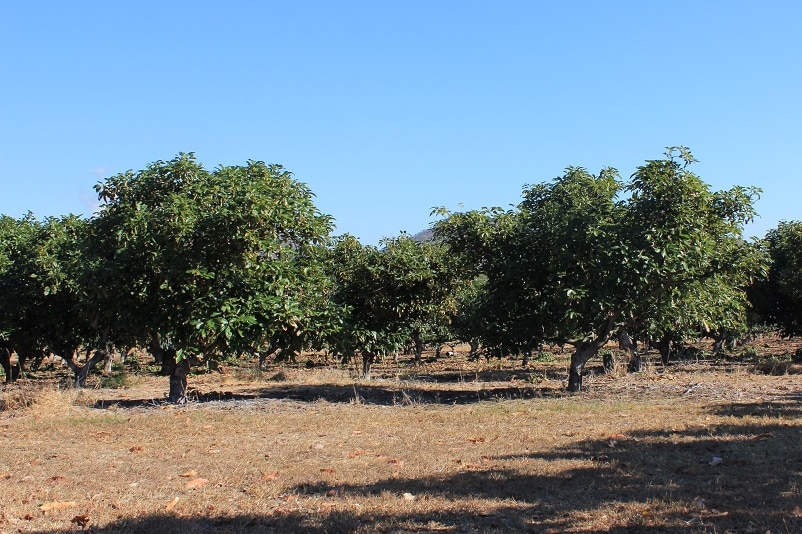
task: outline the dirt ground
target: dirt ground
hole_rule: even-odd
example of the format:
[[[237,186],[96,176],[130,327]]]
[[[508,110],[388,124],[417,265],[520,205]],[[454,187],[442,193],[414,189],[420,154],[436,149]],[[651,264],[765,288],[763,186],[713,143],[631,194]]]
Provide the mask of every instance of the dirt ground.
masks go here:
[[[63,369],[55,362],[0,392],[0,532],[354,532],[641,532],[802,533],[802,373],[791,357],[800,344],[765,337],[726,358],[714,359],[704,352],[664,368],[652,352],[642,374],[604,373],[599,361],[591,364],[582,394],[565,393],[567,354],[554,349],[523,368],[520,360],[468,361],[462,352],[413,366],[408,357],[380,362],[370,382],[358,378],[355,369],[319,355],[259,372],[248,366],[222,366],[211,370],[199,369],[190,378],[190,403],[182,408],[162,403],[168,380],[153,374],[142,362],[119,366],[110,378],[94,374],[86,390],[70,389]]]

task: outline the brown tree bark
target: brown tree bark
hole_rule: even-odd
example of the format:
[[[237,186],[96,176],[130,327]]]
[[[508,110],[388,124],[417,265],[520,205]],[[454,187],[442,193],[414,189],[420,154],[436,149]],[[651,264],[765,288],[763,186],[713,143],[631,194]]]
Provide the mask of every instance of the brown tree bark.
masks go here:
[[[569,370],[568,391],[573,392],[579,392],[582,388],[582,376],[584,367],[588,360],[597,354],[609,338],[615,323],[615,314],[610,314],[604,324],[591,336],[587,337],[575,345],[575,350],[572,354]]]
[[[363,378],[370,379],[370,374],[372,365],[375,360],[375,354],[367,351],[362,351],[363,364],[363,368],[362,370],[363,374]]]

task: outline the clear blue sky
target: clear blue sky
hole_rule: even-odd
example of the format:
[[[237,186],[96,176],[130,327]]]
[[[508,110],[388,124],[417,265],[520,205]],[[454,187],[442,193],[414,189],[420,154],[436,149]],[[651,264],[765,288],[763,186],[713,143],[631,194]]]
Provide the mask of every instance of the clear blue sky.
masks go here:
[[[782,219],[801,219],[802,185],[802,1],[471,1],[405,0],[333,1],[48,1],[0,2],[0,213],[18,217],[31,209],[38,217],[76,213],[90,216],[96,204],[92,185],[108,176],[192,150],[207,168],[256,160],[282,164],[316,192],[318,208],[337,219],[337,233],[351,232],[365,243],[429,227],[431,206],[468,209],[518,203],[522,185],[550,180],[571,164],[595,171],[609,164],[628,177],[643,160],[659,158],[667,145],[688,145],[700,161],[694,170],[716,189],[755,184],[765,191],[757,206],[762,218],[748,232],[760,236]]]

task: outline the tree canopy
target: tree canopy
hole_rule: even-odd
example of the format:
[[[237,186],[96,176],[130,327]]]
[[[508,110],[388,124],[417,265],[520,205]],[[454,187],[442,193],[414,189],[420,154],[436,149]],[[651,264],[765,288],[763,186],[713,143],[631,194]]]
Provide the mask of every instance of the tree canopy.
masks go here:
[[[777,228],[770,230],[765,237],[764,242],[771,259],[771,264],[767,277],[757,282],[750,292],[750,298],[755,305],[756,311],[763,321],[775,326],[786,336],[797,336],[802,334],[802,221],[781,221]]]
[[[171,161],[157,161],[138,173],[131,171],[109,178],[95,187],[103,204],[99,214],[91,223],[96,283],[93,294],[98,310],[105,310],[106,326],[115,344],[146,346],[161,358],[176,381],[171,386],[171,399],[182,399],[189,357],[252,354],[310,342],[310,338],[336,327],[336,318],[326,298],[329,290],[318,259],[329,238],[333,221],[315,208],[311,191],[280,166],[250,160],[245,166],[222,166],[210,172],[196,162],[193,154],[181,154]]]
[[[438,327],[448,323],[456,310],[456,288],[460,284],[441,244],[430,242],[417,242],[405,234],[397,238],[385,240],[381,247],[364,246],[351,236],[343,236],[332,249],[329,264],[329,270],[336,288],[334,297],[343,313],[343,330],[331,340],[332,347],[347,358],[359,351],[363,357],[363,375],[368,376],[375,356],[396,352],[411,341],[415,347],[416,361],[420,361],[424,342]]]
[[[801,223],[783,223],[762,242],[750,242],[741,235],[745,224],[752,220],[759,189],[739,186],[716,192],[691,171],[695,159],[686,147],[670,147],[662,159],[646,161],[625,181],[613,167],[594,173],[572,166],[553,180],[523,187],[522,201],[511,209],[491,208],[453,213],[438,209],[433,241],[419,242],[405,234],[384,240],[379,247],[363,245],[351,235],[332,238],[333,220],[315,207],[312,191],[281,166],[256,161],[206,170],[189,152],[102,180],[95,189],[102,204],[98,213],[88,220],[73,216],[45,219],[0,217],[0,355],[8,379],[11,350],[26,358],[55,353],[65,359],[80,382],[97,359],[115,349],[148,348],[171,379],[169,399],[183,402],[190,362],[219,357],[292,357],[304,350],[327,348],[347,360],[360,352],[366,377],[375,358],[411,346],[418,363],[425,345],[454,341],[469,341],[474,356],[480,344],[488,355],[524,354],[524,361],[545,342],[574,345],[567,387],[581,390],[584,366],[617,331],[657,343],[666,362],[673,344],[697,335],[742,332],[746,327],[747,287],[759,312],[789,335],[799,335]],[[87,353],[87,365],[80,367],[74,357],[79,349]]]
[[[744,322],[745,288],[764,269],[765,259],[757,245],[742,240],[742,226],[754,216],[753,202],[760,190],[741,187],[715,192],[687,168],[695,161],[686,148],[670,148],[664,159],[645,162],[625,184],[613,168],[604,168],[597,176],[580,167],[569,167],[563,175],[550,182],[525,187],[522,202],[514,210],[485,210],[454,214],[437,223],[435,231],[466,262],[487,276],[484,314],[492,314],[497,319],[484,336],[485,342],[506,350],[527,349],[546,340],[572,344],[575,348],[569,373],[569,390],[580,390],[583,367],[589,358],[595,355],[616,329],[627,328],[645,337],[686,336],[706,330],[736,327]]]

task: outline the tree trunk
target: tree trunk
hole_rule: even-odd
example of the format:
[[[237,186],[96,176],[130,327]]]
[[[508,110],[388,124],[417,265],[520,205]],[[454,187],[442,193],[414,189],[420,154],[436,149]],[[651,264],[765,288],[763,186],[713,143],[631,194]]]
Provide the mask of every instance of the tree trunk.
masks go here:
[[[111,352],[112,351],[109,351],[104,358],[104,371],[102,371],[106,374],[110,374],[112,372],[113,364],[113,356]]]
[[[370,375],[371,367],[375,360],[375,354],[367,351],[362,351],[363,364],[362,373],[364,378],[368,380],[370,379]]]
[[[664,366],[668,364],[669,362],[671,350],[671,340],[668,336],[664,336],[659,342],[654,343],[655,349],[656,347],[661,356],[661,360]]]
[[[421,334],[418,330],[413,333],[414,353],[414,362],[417,366],[422,363],[422,353],[424,349],[424,342]]]
[[[176,349],[162,349],[160,348],[156,350],[161,353],[162,367],[162,375],[169,376],[169,391],[167,399],[170,403],[181,405],[186,404],[187,378],[191,364],[187,358],[183,358],[177,362]]]
[[[73,373],[74,380],[73,385],[76,387],[84,387],[87,378],[89,374],[96,365],[106,357],[108,351],[98,350],[94,351],[94,353],[90,358],[91,349],[87,351],[86,363],[82,366],[77,363],[76,358],[78,351],[77,347],[68,348],[64,346],[56,349],[58,352],[53,354],[59,356]]]
[[[713,336],[714,342],[713,347],[713,351],[714,355],[719,356],[725,351],[725,349],[732,351],[735,347],[735,340],[733,336],[729,335],[726,331],[723,331]]]
[[[1,365],[5,375],[5,379],[6,383],[12,383],[15,379],[12,370],[11,360],[11,356],[12,350],[10,345],[6,342],[0,342],[0,365]]]
[[[276,352],[275,362],[278,363],[289,362],[294,364],[297,363],[297,353],[290,348],[282,348]]]
[[[584,367],[588,360],[597,354],[609,338],[615,323],[615,314],[610,314],[605,322],[592,336],[588,336],[580,342],[576,344],[576,349],[572,354],[569,370],[568,391],[573,392],[579,392],[582,388],[582,375]]]
[[[75,387],[84,387],[85,385],[86,379],[93,368],[107,356],[107,351],[95,351],[91,358],[87,360],[83,366],[78,366],[74,361],[70,360],[67,362],[73,372],[75,381],[74,382]]]
[[[168,396],[168,400],[172,403],[180,405],[186,404],[187,378],[190,367],[190,363],[188,359],[185,358],[176,364],[173,374],[170,375],[170,387]]]
[[[469,343],[470,350],[469,353],[469,360],[471,361],[475,361],[478,357],[479,344],[478,340],[470,340]]]
[[[605,353],[603,356],[603,366],[606,373],[614,373],[616,369],[616,363],[613,354],[609,353]]]
[[[598,353],[598,348],[594,348],[590,343],[581,342],[572,355],[569,369],[568,392],[581,392],[584,367],[588,360]]]
[[[258,370],[262,370],[268,357],[269,357],[276,351],[278,347],[272,347],[267,351],[259,352],[258,357]]]

